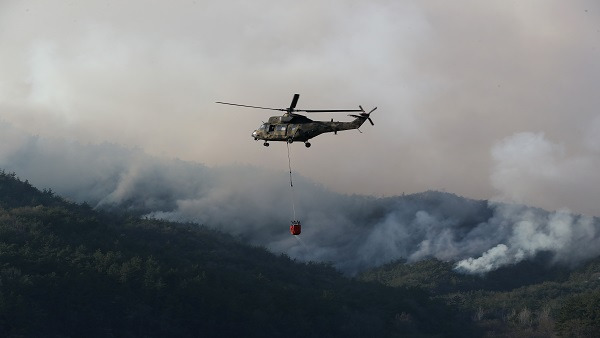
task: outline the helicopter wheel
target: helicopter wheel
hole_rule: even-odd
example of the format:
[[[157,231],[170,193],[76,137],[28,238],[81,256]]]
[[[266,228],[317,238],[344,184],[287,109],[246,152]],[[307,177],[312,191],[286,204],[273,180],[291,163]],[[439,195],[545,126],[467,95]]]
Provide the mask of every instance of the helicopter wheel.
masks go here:
[[[311,144],[310,142],[305,142],[305,147],[308,148],[312,145]]]
[[[264,142],[263,144],[265,147],[269,147],[269,143],[268,142]]]
[[[291,144],[292,142],[293,144],[293,138],[291,137],[287,139],[287,142]]]

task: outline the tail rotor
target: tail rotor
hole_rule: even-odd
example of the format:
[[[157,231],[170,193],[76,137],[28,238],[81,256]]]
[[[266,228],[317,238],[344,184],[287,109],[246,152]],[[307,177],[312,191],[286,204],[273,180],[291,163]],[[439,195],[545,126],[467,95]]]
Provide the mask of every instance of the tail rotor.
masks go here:
[[[374,126],[374,124],[371,118],[370,119],[370,114],[378,108],[376,106],[367,113],[365,111],[362,106],[359,105],[361,112],[359,115],[353,114],[348,115],[357,118],[362,118],[367,119],[370,123],[370,124]]]

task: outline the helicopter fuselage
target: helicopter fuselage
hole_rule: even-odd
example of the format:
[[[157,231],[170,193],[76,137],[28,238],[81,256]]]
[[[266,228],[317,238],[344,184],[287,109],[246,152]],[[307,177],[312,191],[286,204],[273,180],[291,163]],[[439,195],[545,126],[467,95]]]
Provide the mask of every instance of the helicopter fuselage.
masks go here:
[[[291,143],[295,141],[306,142],[312,138],[324,133],[342,131],[344,130],[357,129],[366,121],[366,117],[357,117],[354,121],[348,122],[318,121],[314,121],[300,114],[285,114],[281,116],[273,116],[269,118],[268,122],[263,124],[256,130],[252,133],[252,137],[256,140],[273,141],[285,141]]]
[[[359,104],[359,109],[316,109],[307,110],[295,108],[299,98],[299,94],[294,94],[291,104],[288,108],[274,108],[233,103],[217,101],[216,103],[241,107],[280,111],[285,111],[283,115],[270,117],[267,123],[264,123],[252,133],[252,137],[256,140],[264,140],[264,146],[269,146],[268,141],[285,141],[289,143],[296,141],[304,142],[306,147],[310,147],[308,140],[321,134],[331,132],[337,133],[339,131],[353,129],[357,129],[367,120],[374,125],[369,115],[378,108],[376,107],[367,113]],[[334,122],[332,118],[331,121],[314,121],[303,115],[294,112],[317,113],[332,113],[349,112],[358,114],[349,114],[356,119],[349,122]]]

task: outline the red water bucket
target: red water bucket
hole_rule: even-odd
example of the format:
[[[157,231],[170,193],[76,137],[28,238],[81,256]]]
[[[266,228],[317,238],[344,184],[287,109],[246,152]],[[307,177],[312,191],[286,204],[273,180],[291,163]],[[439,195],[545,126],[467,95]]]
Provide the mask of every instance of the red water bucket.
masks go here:
[[[293,235],[299,235],[301,232],[301,225],[299,221],[292,221],[291,225],[290,226],[290,233]]]

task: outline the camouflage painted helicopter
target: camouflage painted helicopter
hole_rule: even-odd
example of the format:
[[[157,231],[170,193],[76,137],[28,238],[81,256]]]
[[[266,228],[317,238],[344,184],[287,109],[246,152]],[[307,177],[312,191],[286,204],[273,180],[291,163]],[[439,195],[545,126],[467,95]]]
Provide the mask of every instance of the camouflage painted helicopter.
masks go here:
[[[358,110],[305,110],[295,109],[297,103],[300,95],[295,93],[289,108],[274,108],[254,106],[223,102],[215,102],[221,104],[252,108],[281,111],[285,112],[283,115],[270,117],[267,123],[263,123],[259,128],[252,133],[252,137],[256,140],[264,140],[263,146],[269,147],[269,141],[285,141],[289,143],[296,141],[304,142],[306,147],[311,147],[310,139],[324,133],[332,132],[336,135],[338,131],[357,129],[367,120],[373,125],[370,115],[377,107],[373,108],[370,112],[366,113],[361,105]],[[327,112],[357,112],[360,114],[349,114],[356,119],[349,122],[334,122],[332,118],[331,121],[314,121],[296,112],[314,113]]]

